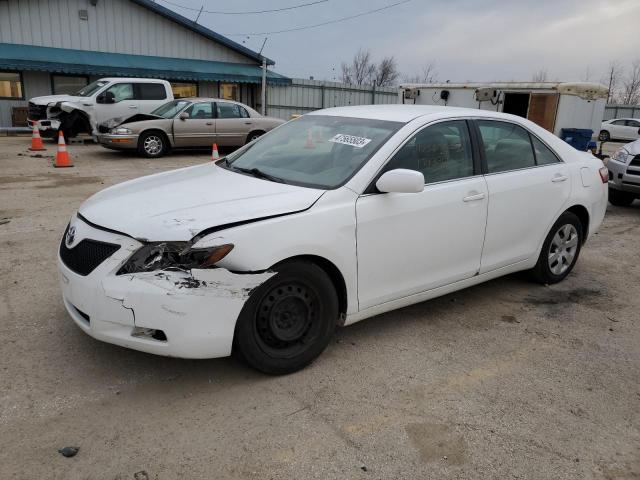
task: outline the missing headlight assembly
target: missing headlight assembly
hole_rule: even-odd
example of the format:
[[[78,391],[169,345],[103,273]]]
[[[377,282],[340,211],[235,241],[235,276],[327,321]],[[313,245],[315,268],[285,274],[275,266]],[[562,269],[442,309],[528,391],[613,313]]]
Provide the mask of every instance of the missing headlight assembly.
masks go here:
[[[192,242],[152,242],[146,244],[136,251],[118,271],[117,275],[156,271],[161,270],[182,270],[215,268],[215,264],[221,260],[231,252],[234,247],[232,243],[203,248],[192,248]]]

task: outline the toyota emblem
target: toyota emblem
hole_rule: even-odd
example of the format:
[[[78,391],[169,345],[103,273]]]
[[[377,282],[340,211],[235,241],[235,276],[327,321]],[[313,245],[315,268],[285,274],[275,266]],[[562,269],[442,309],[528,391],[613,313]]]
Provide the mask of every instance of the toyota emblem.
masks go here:
[[[73,244],[75,238],[76,228],[75,226],[71,226],[68,230],[66,236],[65,242],[68,248],[69,247]]]

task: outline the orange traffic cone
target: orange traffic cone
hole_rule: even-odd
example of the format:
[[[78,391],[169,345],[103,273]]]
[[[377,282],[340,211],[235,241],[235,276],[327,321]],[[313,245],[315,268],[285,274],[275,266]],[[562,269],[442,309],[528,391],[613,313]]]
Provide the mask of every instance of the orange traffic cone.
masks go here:
[[[309,128],[305,147],[305,148],[310,149],[316,148],[315,147],[313,141],[312,134],[311,130]]]
[[[217,145],[215,142],[212,147],[212,152],[211,159],[212,161],[216,161],[220,159],[219,153],[218,150]]]
[[[60,129],[58,139],[58,148],[55,160],[54,167],[58,168],[67,167],[72,167],[74,166],[71,160],[67,151],[63,132]]]
[[[38,129],[37,124],[34,123],[31,143],[31,147],[28,149],[31,151],[41,151],[46,150],[43,144],[43,142]]]

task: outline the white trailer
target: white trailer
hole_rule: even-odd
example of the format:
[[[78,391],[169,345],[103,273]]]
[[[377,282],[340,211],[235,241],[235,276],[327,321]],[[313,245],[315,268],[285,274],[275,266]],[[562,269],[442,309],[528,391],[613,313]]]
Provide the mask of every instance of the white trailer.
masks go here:
[[[603,117],[608,90],[605,86],[595,83],[577,82],[573,83],[545,82],[527,83],[519,82],[492,83],[448,83],[426,84],[404,84],[399,87],[399,96],[401,103],[428,105],[444,105],[497,111],[517,115],[528,119],[559,136],[563,128],[589,129],[598,134]]]

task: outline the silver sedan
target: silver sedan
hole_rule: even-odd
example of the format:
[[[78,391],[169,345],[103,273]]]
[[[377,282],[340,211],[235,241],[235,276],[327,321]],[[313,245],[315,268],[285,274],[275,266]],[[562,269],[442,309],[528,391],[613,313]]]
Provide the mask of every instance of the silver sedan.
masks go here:
[[[187,98],[171,101],[161,106],[149,114],[139,114],[123,119],[113,119],[98,126],[98,143],[107,148],[121,150],[137,150],[139,154],[148,157],[159,157],[167,153],[173,148],[211,147],[215,143],[219,146],[242,146],[283,123],[280,119],[263,116],[253,109],[242,103],[212,98]]]

